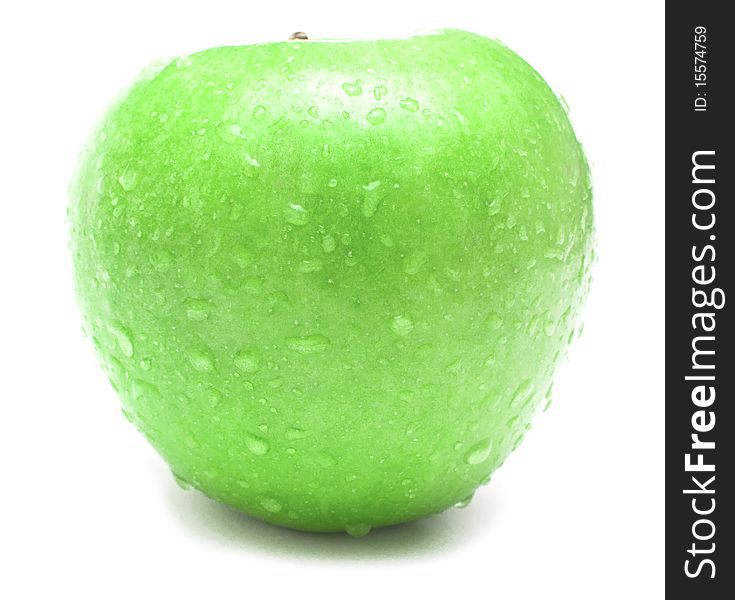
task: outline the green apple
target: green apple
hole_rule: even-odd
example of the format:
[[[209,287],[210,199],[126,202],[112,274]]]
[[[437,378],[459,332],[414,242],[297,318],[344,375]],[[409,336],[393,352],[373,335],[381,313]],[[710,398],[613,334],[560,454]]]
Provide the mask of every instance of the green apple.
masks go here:
[[[276,524],[303,530],[365,533],[371,528],[415,519],[466,501],[521,441],[535,411],[544,404],[556,367],[577,327],[580,306],[588,286],[594,239],[588,165],[562,105],[540,76],[518,56],[496,41],[461,31],[449,30],[407,38],[369,41],[297,41],[211,49],[147,71],[107,114],[82,156],[72,192],[69,213],[77,292],[84,323],[127,416],[166,460],[179,481],[239,510]]]

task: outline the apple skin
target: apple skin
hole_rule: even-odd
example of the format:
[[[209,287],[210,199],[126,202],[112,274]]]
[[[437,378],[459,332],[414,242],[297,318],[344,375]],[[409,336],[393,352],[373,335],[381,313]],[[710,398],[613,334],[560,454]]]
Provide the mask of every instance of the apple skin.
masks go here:
[[[534,413],[545,401],[556,368],[576,330],[594,253],[591,185],[587,163],[562,105],[539,75],[519,57],[496,41],[462,31],[447,30],[403,39],[372,41],[298,41],[212,49],[148,70],[110,110],[83,153],[71,192],[69,215],[76,287],[84,325],[127,415],[167,462],[179,481],[250,515],[290,528],[363,534],[369,529],[426,516],[467,500],[522,440]]]

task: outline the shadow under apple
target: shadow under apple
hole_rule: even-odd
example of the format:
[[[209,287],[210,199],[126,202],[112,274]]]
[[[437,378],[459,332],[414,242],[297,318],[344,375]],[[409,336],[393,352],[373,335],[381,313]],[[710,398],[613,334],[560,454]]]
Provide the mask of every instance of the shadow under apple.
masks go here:
[[[363,538],[353,538],[345,533],[310,533],[278,527],[248,516],[210,499],[195,490],[182,490],[173,481],[163,478],[162,489],[164,500],[173,515],[188,531],[205,542],[240,548],[257,549],[270,553],[308,559],[359,560],[377,560],[414,557],[448,552],[461,545],[471,544],[474,538],[491,526],[494,510],[494,504],[488,491],[480,490],[478,496],[467,508],[451,509],[434,516],[398,525],[375,529]]]

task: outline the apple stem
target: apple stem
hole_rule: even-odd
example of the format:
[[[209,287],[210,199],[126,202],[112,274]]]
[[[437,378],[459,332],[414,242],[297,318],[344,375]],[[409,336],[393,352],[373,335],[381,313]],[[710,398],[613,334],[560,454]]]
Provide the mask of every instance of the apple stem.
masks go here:
[[[292,33],[289,37],[289,41],[300,40],[308,40],[308,35],[304,32],[299,31]]]

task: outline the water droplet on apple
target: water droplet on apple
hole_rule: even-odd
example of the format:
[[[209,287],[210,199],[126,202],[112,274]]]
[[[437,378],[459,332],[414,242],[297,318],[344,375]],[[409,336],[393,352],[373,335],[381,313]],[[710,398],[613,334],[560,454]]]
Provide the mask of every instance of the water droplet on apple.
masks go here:
[[[190,298],[184,302],[187,318],[192,321],[199,322],[207,320],[212,306],[209,301],[201,299]]]
[[[177,58],[176,65],[177,69],[183,69],[187,68],[193,64],[193,59],[189,56],[182,56]]]
[[[454,506],[456,508],[466,508],[471,502],[474,496],[474,493],[472,493],[467,496],[461,500],[455,503]]]
[[[172,471],[171,472],[174,480],[178,487],[184,490],[189,490],[192,488],[191,484],[188,480]]]
[[[137,411],[133,411],[138,420],[142,421],[142,414],[152,407],[154,408],[159,406],[161,401],[161,394],[158,388],[150,382],[139,379],[132,380],[131,392]]]
[[[142,359],[139,363],[140,368],[144,371],[148,371],[151,369],[152,365],[152,361],[149,359]]]
[[[366,116],[366,119],[371,125],[376,126],[381,124],[384,122],[386,115],[386,111],[379,107],[377,107],[369,111]]]
[[[158,249],[151,252],[150,259],[151,264],[157,271],[166,271],[172,266],[175,261],[175,258],[172,253],[164,249]]]
[[[321,271],[323,269],[323,265],[321,261],[317,259],[307,260],[301,261],[298,268],[299,272],[304,273],[312,273]]]
[[[107,328],[115,338],[119,348],[123,355],[127,357],[132,357],[134,350],[131,333],[124,326],[118,323],[113,323]]]
[[[400,108],[410,112],[417,112],[419,109],[419,105],[418,101],[414,99],[409,97],[405,97],[400,100],[399,103]]]
[[[327,183],[328,187],[333,188],[335,188],[336,187],[338,183],[336,179],[332,179]]]
[[[262,120],[265,118],[267,111],[265,107],[261,105],[258,105],[254,107],[253,112],[253,117],[257,120]]]
[[[215,408],[221,404],[224,399],[224,395],[217,389],[213,387],[209,387],[204,391],[204,395],[210,407]]]
[[[486,439],[479,442],[472,446],[465,455],[464,459],[467,464],[476,465],[481,463],[488,459],[492,451],[493,445],[491,439]]]
[[[318,119],[318,107],[314,105],[310,106],[307,110],[307,114],[314,119]]]
[[[499,198],[494,198],[489,201],[487,205],[488,212],[489,216],[494,216],[498,214],[501,210],[502,202]]]
[[[245,154],[244,158],[247,163],[255,168],[259,168],[261,167],[261,163],[256,159],[252,157],[248,154]]]
[[[282,511],[282,505],[277,499],[270,497],[265,497],[261,499],[261,506],[267,511],[271,513],[276,513]]]
[[[362,94],[362,81],[358,79],[355,83],[346,82],[342,86],[343,91],[349,96],[358,96]]]
[[[210,372],[214,370],[215,363],[214,362],[214,356],[211,350],[206,347],[200,347],[189,350],[188,355],[189,360],[194,369],[200,372]]]
[[[504,324],[503,318],[497,313],[491,312],[486,319],[485,322],[489,328],[496,331],[502,328]]]
[[[277,389],[281,387],[282,386],[284,382],[284,378],[279,376],[269,380],[267,383],[268,386],[273,389]]]
[[[356,524],[349,524],[345,526],[345,530],[351,537],[358,538],[363,537],[369,533],[371,529],[370,525],[363,523],[358,523]]]
[[[319,334],[296,337],[288,337],[285,341],[288,348],[301,354],[313,354],[323,352],[330,348],[331,342],[326,336]]]
[[[266,440],[258,436],[249,433],[245,433],[245,444],[248,450],[253,454],[257,456],[263,456],[269,451],[270,447]]]
[[[556,324],[553,320],[549,319],[547,320],[546,320],[543,327],[545,335],[549,337],[553,336],[556,330]]]
[[[123,172],[118,179],[120,186],[126,191],[130,191],[134,189],[136,185],[137,181],[137,173],[133,170],[128,167]]]
[[[308,214],[305,208],[298,204],[291,203],[284,209],[284,218],[289,223],[296,226],[302,226],[308,223]]]
[[[330,253],[334,251],[336,247],[336,242],[334,238],[330,235],[325,235],[322,240],[322,247],[325,253]]]
[[[260,361],[257,353],[253,350],[241,350],[234,355],[234,365],[241,371],[245,373],[252,373],[257,372],[260,368]]]
[[[386,86],[383,85],[379,85],[374,88],[373,93],[375,100],[380,101],[383,97],[387,95],[388,91]]]
[[[331,468],[333,467],[338,463],[334,456],[326,452],[321,452],[316,455],[315,459],[317,463],[321,466],[325,468]]]
[[[377,209],[380,202],[380,195],[368,193],[364,199],[361,208],[361,210],[364,216],[369,218],[373,216]]]
[[[423,267],[427,261],[427,256],[425,252],[421,251],[414,251],[404,260],[404,273],[411,275],[416,275]]]
[[[534,390],[533,382],[527,378],[519,384],[512,396],[510,404],[511,407],[524,407],[532,398]]]
[[[397,315],[392,318],[390,323],[392,331],[397,335],[402,336],[400,337],[406,336],[413,330],[414,326],[413,322],[409,317],[402,315]]]
[[[455,109],[452,113],[455,118],[460,125],[460,129],[464,134],[468,135],[472,133],[472,131],[468,124],[466,119],[464,115]]]
[[[310,435],[309,431],[298,428],[288,428],[285,432],[284,436],[286,440],[291,441],[300,440],[306,438]]]
[[[394,243],[390,235],[383,233],[384,234],[379,234],[379,239],[381,243],[382,244],[386,247],[391,248],[389,247],[393,247]]]

